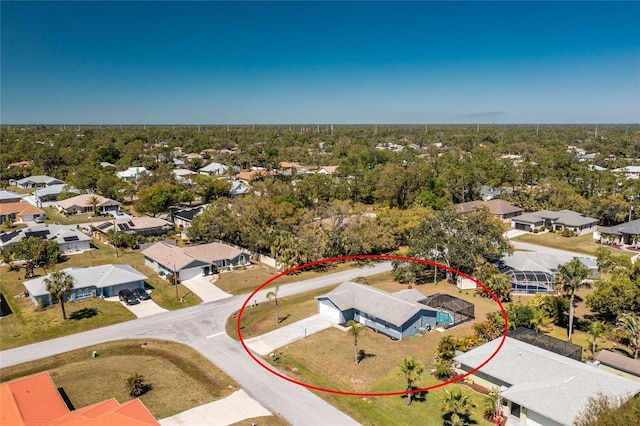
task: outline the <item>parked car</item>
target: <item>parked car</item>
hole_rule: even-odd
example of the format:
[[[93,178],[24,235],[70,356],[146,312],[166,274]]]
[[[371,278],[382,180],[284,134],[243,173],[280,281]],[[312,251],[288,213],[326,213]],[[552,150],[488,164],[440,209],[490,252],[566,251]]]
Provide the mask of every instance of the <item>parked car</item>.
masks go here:
[[[143,288],[135,288],[132,292],[135,297],[139,300],[141,301],[143,300],[147,300],[151,298],[147,291]]]
[[[132,305],[137,304],[140,302],[138,300],[131,290],[127,289],[124,289],[119,292],[119,299],[124,302],[128,305]]]

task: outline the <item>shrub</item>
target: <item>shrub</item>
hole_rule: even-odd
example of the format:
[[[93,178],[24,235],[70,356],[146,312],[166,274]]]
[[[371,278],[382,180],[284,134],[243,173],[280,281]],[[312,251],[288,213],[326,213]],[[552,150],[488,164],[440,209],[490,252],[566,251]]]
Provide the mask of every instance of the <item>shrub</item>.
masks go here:
[[[441,380],[446,380],[450,379],[453,375],[453,373],[448,363],[444,361],[440,361],[436,366],[434,374],[436,378],[440,379]]]

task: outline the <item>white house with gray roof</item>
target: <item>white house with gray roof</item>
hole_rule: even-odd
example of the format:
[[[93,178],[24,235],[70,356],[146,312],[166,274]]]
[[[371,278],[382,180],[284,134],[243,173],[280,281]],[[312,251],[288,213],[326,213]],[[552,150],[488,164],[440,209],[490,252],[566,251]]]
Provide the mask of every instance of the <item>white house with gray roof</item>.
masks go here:
[[[144,288],[144,282],[147,277],[129,265],[123,264],[109,264],[92,267],[81,268],[73,267],[61,270],[73,278],[74,282],[73,290],[68,296],[67,300],[73,301],[91,298],[98,296],[109,297],[118,295],[120,290],[127,289]],[[46,306],[52,303],[44,281],[47,276],[23,282],[33,302],[37,307],[41,303]]]
[[[323,314],[337,324],[343,324],[353,320],[391,337],[400,340],[418,333],[422,329],[432,329],[441,324],[448,325],[454,322],[451,314],[445,310],[431,307],[423,303],[428,298],[415,289],[408,289],[393,293],[389,293],[373,287],[348,281],[343,283],[326,295],[317,297],[317,305],[318,313]]]
[[[627,400],[640,393],[640,384],[595,367],[506,336],[501,348],[502,337],[469,351],[454,358],[454,362],[459,363],[459,372],[466,373],[480,366],[495,353],[494,357],[478,371],[470,376],[475,382],[489,389],[495,388],[499,389],[501,413],[508,416],[507,424],[526,426],[570,426],[581,412],[587,407],[589,399],[601,393],[615,399]]]
[[[593,232],[597,229],[598,219],[584,216],[576,212],[569,210],[552,211],[548,210],[544,210],[535,212],[528,213],[512,218],[512,228],[521,230],[532,231],[536,229],[547,229],[555,231],[565,228],[572,230],[580,235]]]
[[[91,238],[79,230],[72,226],[44,224],[40,224],[0,234],[0,250],[6,249],[25,238],[33,237],[56,241],[58,244],[59,249],[62,254],[68,254],[84,252],[90,249]]]
[[[0,190],[0,203],[8,203],[21,202],[22,200],[22,195],[19,194],[15,192],[6,190]]]
[[[23,189],[35,188],[44,187],[55,185],[63,185],[64,181],[47,176],[43,175],[36,175],[17,180],[14,179],[10,180],[10,185],[16,186]]]
[[[613,243],[625,244],[630,245],[635,243],[637,244],[640,237],[640,218],[635,220],[631,221],[610,227],[601,229],[600,232],[601,235],[610,235],[615,237],[616,239]]]

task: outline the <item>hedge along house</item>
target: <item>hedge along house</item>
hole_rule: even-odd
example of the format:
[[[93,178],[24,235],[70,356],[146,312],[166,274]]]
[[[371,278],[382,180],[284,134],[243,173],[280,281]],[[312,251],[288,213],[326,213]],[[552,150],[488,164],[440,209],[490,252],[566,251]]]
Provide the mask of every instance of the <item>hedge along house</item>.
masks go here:
[[[200,276],[205,276],[215,273],[217,269],[226,268],[233,268],[239,266],[245,266],[250,264],[250,253],[229,245],[218,243],[211,243],[181,248],[164,242],[159,242],[141,251],[145,259],[145,263],[161,275],[168,276],[177,273],[180,280],[185,280]]]
[[[400,340],[425,330],[430,330],[438,326],[451,326],[459,324],[454,320],[455,313],[442,309],[426,305],[435,295],[429,298],[414,289],[403,290],[395,293],[389,293],[369,286],[351,282],[345,282],[324,296],[317,297],[318,312],[326,316],[339,325],[353,320],[369,327],[392,338]]]
[[[123,264],[109,264],[99,266],[83,268],[68,268],[61,271],[74,278],[74,284],[73,288],[66,300],[73,301],[92,298],[97,296],[108,297],[117,296],[120,290],[127,289],[144,288],[144,281],[148,278],[129,265]],[[44,281],[50,275],[23,282],[35,306],[46,306],[57,301],[51,300]]]

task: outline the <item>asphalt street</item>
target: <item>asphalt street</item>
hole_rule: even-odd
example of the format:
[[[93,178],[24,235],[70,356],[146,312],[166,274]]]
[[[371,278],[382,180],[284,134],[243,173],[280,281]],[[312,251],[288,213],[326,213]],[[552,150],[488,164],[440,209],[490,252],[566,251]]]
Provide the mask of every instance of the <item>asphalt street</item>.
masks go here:
[[[155,338],[176,341],[190,345],[240,384],[247,393],[272,412],[279,415],[294,425],[357,425],[355,421],[305,388],[277,377],[255,363],[245,352],[240,343],[226,335],[225,328],[227,317],[242,306],[248,295],[236,296],[175,311],[167,312],[85,332],[7,350],[0,352],[0,366],[5,367],[86,347],[109,341],[130,338]],[[367,276],[391,270],[391,262],[383,262],[281,286],[278,295],[283,297],[336,284],[361,276]],[[262,290],[251,298],[264,303],[267,290]]]

